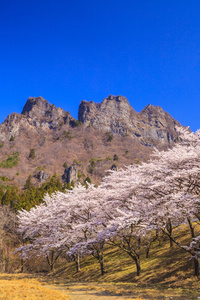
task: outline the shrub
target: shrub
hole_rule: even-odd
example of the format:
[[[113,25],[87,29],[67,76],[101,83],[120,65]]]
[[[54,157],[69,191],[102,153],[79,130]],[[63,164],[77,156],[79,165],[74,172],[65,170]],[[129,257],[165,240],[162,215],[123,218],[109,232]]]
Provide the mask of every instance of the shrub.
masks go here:
[[[0,144],[0,148],[3,148],[4,144],[3,142],[1,143]]]
[[[75,183],[72,179],[71,183],[71,187],[74,188],[75,187]]]
[[[115,163],[114,162],[110,168],[112,170],[117,170],[117,164]]]
[[[82,161],[77,161],[79,160],[75,159],[73,160],[73,164],[80,165],[82,165]]]
[[[82,174],[80,170],[78,170],[78,173],[77,175],[79,182],[82,176]]]
[[[84,179],[84,184],[88,184],[87,183],[91,184],[91,180],[90,177],[86,177],[85,181]]]
[[[68,131],[67,133],[66,130],[64,130],[63,133],[62,133],[64,138],[72,139],[73,138],[70,132]]]
[[[68,167],[67,162],[64,162],[63,166],[66,170]]]
[[[37,166],[35,170],[36,171],[40,171],[40,170],[44,171],[46,167],[44,166]]]
[[[113,140],[113,136],[111,132],[106,132],[106,134],[107,142],[111,142]]]
[[[5,168],[11,168],[17,165],[19,161],[19,152],[17,152],[13,153],[14,154],[8,156],[8,158],[4,160],[0,163],[0,167]]]
[[[0,176],[0,179],[3,181],[9,181],[10,179],[5,176]]]
[[[91,164],[88,168],[88,172],[91,174],[95,173],[94,172],[94,167],[91,166]]]
[[[113,159],[114,161],[118,161],[119,159],[120,158],[116,155],[118,154],[114,154]]]
[[[111,160],[111,157],[106,157],[107,162],[108,161]]]
[[[82,125],[82,122],[77,120],[72,120],[70,123],[72,127],[76,127]]]
[[[95,162],[95,158],[91,158],[90,161],[90,166],[93,168],[95,168],[96,164]]]
[[[33,149],[30,150],[29,158],[34,159],[36,157],[35,152],[35,150]]]
[[[14,139],[15,139],[13,135],[11,135],[10,140],[10,141],[14,141]]]

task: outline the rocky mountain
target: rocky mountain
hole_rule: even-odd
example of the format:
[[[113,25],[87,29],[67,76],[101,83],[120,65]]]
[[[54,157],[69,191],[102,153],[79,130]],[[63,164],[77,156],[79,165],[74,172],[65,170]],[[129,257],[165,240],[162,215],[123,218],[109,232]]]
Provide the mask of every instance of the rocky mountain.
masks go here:
[[[181,125],[159,106],[155,106],[149,105],[143,109],[140,113],[137,113],[130,105],[126,97],[109,95],[109,97],[104,99],[102,103],[98,103],[82,101],[79,108],[79,120],[86,125],[92,124],[90,125],[100,130],[108,131],[123,136],[130,135],[134,137],[135,136],[139,139],[142,144],[152,146],[160,144],[164,144],[173,143],[176,136],[177,138],[176,127]]]
[[[16,185],[22,188],[28,176],[31,175],[35,185],[39,185],[50,176],[56,172],[63,180],[69,182],[73,176],[73,182],[78,180],[82,182],[89,176],[94,183],[100,182],[101,178],[106,174],[106,170],[113,169],[126,165],[148,159],[154,147],[165,148],[174,143],[178,137],[176,127],[181,125],[160,107],[149,105],[140,112],[136,112],[130,105],[127,99],[121,96],[110,96],[104,99],[102,103],[98,103],[82,101],[79,108],[78,116],[78,120],[74,119],[70,114],[61,108],[57,108],[42,97],[32,97],[27,100],[21,114],[14,113],[10,114],[0,126],[0,186],[6,189],[8,185]]]

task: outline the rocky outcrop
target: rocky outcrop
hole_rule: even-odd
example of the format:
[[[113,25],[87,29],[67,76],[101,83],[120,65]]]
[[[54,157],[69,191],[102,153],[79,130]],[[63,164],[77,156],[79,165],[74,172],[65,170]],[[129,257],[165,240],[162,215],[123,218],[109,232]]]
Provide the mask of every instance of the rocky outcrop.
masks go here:
[[[14,138],[22,134],[26,129],[28,130],[30,126],[29,125],[26,118],[24,118],[21,114],[15,113],[13,113],[9,115],[8,116],[5,120],[0,126],[0,141],[10,140],[11,136],[15,137]]]
[[[65,169],[63,177],[62,177],[64,181],[68,182],[66,183],[72,183],[73,181],[74,185],[77,185],[78,183],[78,172],[75,165],[73,165],[71,166],[70,167]]]
[[[94,127],[100,129],[98,130],[110,131],[115,134],[119,134],[123,136],[127,134],[130,129],[132,128],[132,124],[127,123],[128,120],[134,120],[137,114],[131,106],[126,98],[121,96],[116,97],[111,95],[109,97],[104,99],[102,103],[95,104],[92,100],[91,102],[83,101],[80,104],[78,117],[80,121],[84,124],[88,125],[92,125]]]
[[[49,177],[49,174],[46,172],[42,170],[38,171],[38,172],[35,176],[38,180],[41,184],[42,183],[46,181]]]
[[[47,131],[50,129],[55,131],[65,124],[72,128],[77,121],[67,112],[60,108],[55,107],[55,105],[50,103],[42,97],[29,97],[23,109],[21,114],[15,113],[10,114],[0,126],[0,141],[9,140],[11,136],[16,137],[21,134],[26,132],[27,135],[29,135],[29,132],[39,132],[39,133]]]
[[[123,136],[130,135],[139,139],[141,143],[147,146],[153,146],[159,144],[168,144],[173,142],[177,138],[176,127],[181,125],[160,107],[149,105],[143,109],[140,113],[137,113],[130,105],[126,97],[109,95],[109,97],[104,99],[102,103],[98,103],[82,101],[80,105],[78,118],[83,124],[92,126],[97,129],[109,132]]]
[[[29,124],[37,128],[48,129],[54,129],[54,130],[60,126],[67,123],[73,122],[74,118],[71,117],[69,113],[58,107],[58,108],[53,104],[51,105],[48,101],[41,97],[29,97],[23,109],[22,114],[26,117]]]

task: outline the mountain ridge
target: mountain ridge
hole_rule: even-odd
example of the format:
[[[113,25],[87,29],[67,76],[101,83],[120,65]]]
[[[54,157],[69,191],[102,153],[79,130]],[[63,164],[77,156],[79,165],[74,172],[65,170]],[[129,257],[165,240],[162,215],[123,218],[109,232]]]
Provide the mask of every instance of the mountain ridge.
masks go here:
[[[100,103],[84,101],[80,102],[78,119],[73,118],[70,113],[50,103],[42,97],[29,97],[24,106],[21,114],[15,113],[10,114],[0,126],[0,163],[5,160],[14,153],[19,153],[19,163],[11,168],[0,167],[0,177],[5,176],[10,179],[9,184],[14,185],[18,185],[21,189],[30,174],[35,185],[40,185],[43,179],[56,173],[62,178],[66,167],[75,166],[81,183],[85,178],[89,176],[93,182],[98,184],[103,176],[106,174],[106,170],[113,169],[132,163],[148,159],[154,147],[162,149],[172,145],[178,138],[176,127],[181,125],[160,107],[148,105],[139,113],[134,110],[130,105],[126,97],[110,95]],[[34,150],[35,155],[33,159],[30,156],[30,152]],[[41,168],[45,174],[41,173]]]

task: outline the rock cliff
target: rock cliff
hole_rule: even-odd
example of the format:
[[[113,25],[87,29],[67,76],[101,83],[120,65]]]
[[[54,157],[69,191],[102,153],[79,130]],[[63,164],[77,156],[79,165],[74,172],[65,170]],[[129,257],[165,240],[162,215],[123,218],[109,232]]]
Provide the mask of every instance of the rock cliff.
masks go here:
[[[29,97],[23,109],[21,114],[13,113],[9,115],[6,119],[0,126],[0,141],[4,141],[3,142],[13,136],[14,138],[18,136],[26,133],[28,135],[32,134],[33,132],[43,134],[50,129],[54,131],[56,130],[64,124],[66,124],[70,127],[72,127],[76,121],[69,113],[60,108],[56,108],[54,104],[50,104],[48,101],[41,97]]]
[[[48,101],[41,97],[30,97],[27,101],[23,109],[22,113],[23,117],[24,115],[31,126],[32,125],[36,127],[37,128],[47,129],[47,128],[55,130],[58,126],[62,126],[64,124],[68,123],[68,124],[73,121],[73,119],[70,115],[69,112],[64,111],[62,108],[56,108],[54,104],[51,105]]]
[[[83,124],[92,126],[97,129],[109,132],[123,136],[129,135],[135,137],[135,136],[139,139],[141,143],[147,146],[151,146],[160,144],[168,144],[173,142],[177,137],[176,127],[181,125],[160,107],[149,105],[143,109],[140,113],[137,113],[130,105],[126,97],[109,95],[109,97],[104,99],[102,103],[98,103],[83,101],[80,103],[78,118]]]

